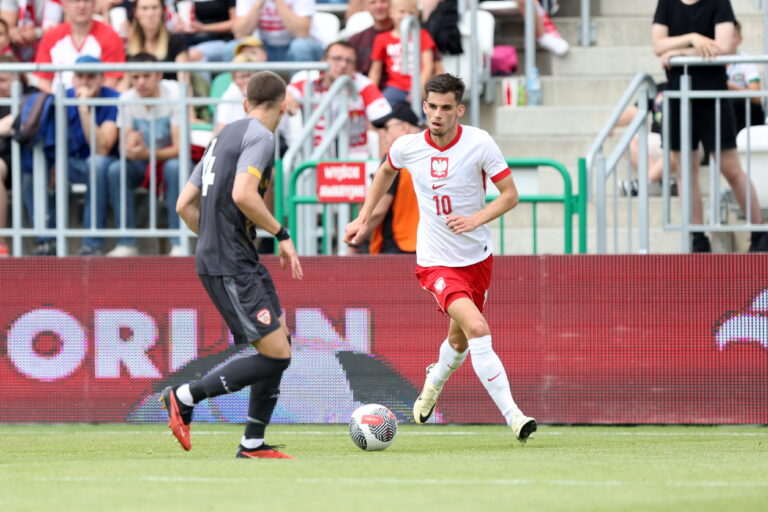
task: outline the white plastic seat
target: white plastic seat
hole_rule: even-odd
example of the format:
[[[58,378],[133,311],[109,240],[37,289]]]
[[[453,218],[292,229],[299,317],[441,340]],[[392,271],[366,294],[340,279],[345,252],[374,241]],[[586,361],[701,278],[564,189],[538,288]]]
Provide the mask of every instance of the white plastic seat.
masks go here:
[[[310,34],[317,41],[325,48],[330,44],[340,39],[340,21],[338,17],[332,13],[317,11],[313,16],[311,25]]]
[[[342,39],[346,39],[374,25],[374,21],[372,15],[367,11],[360,11],[351,15],[345,24],[344,28],[338,36]]]
[[[768,212],[768,125],[760,125],[742,129],[737,135],[736,141],[742,167],[746,173],[747,169],[747,160],[748,138],[749,138],[749,148],[751,152],[750,168],[752,184],[754,185],[763,212]]]

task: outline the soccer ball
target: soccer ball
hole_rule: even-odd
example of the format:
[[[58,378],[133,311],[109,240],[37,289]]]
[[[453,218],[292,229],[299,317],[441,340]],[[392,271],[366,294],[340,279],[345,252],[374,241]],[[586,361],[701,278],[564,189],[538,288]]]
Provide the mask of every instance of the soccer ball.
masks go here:
[[[380,451],[388,447],[394,439],[397,431],[397,421],[395,416],[387,407],[377,404],[368,404],[360,407],[353,412],[349,424],[350,435],[353,442],[360,448],[367,451]]]

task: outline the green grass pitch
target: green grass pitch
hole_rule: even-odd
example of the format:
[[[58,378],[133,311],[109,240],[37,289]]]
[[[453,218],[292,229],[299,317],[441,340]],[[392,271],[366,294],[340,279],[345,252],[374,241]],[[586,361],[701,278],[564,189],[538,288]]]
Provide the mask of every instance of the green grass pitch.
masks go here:
[[[269,443],[282,443],[295,460],[239,460],[233,458],[242,430],[240,425],[192,425],[193,450],[185,454],[164,426],[156,425],[0,425],[0,508],[3,512],[118,511],[228,511],[317,510],[340,511],[400,510],[453,511],[604,511],[768,511],[768,428],[758,427],[579,427],[543,426],[525,446],[519,444],[504,426],[427,426],[401,425],[393,446],[382,452],[363,452],[352,444],[345,425],[272,425],[268,432]]]

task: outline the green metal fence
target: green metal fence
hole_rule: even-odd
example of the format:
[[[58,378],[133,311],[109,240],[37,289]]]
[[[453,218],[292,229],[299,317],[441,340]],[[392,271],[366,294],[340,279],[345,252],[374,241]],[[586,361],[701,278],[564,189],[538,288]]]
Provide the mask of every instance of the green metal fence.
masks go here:
[[[520,195],[520,202],[532,204],[533,224],[533,252],[537,255],[538,245],[538,227],[537,208],[540,203],[561,203],[563,207],[564,254],[573,254],[573,217],[578,216],[579,235],[578,252],[582,254],[587,253],[586,234],[586,166],[583,159],[579,160],[578,178],[579,192],[574,194],[570,175],[563,163],[550,159],[510,159],[506,160],[510,168],[523,168],[550,167],[559,173],[563,181],[563,193],[558,195]],[[297,210],[299,205],[316,204],[323,204],[323,232],[322,245],[324,254],[330,254],[329,222],[327,206],[334,203],[320,203],[315,195],[297,196],[297,182],[302,173],[309,169],[316,168],[320,161],[307,161],[298,166],[289,177],[286,212],[282,201],[275,200],[275,214],[279,220],[287,212],[289,228],[292,233],[297,233]],[[283,197],[282,161],[276,161],[275,198]],[[498,249],[501,255],[505,253],[504,230],[504,215],[499,220],[500,241]],[[495,197],[488,197],[488,202]]]

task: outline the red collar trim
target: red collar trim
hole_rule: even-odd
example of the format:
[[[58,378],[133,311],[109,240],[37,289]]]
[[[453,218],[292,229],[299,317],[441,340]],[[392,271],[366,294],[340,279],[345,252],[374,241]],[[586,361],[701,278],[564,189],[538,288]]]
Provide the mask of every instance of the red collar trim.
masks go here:
[[[429,129],[425,129],[425,139],[428,144],[434,148],[442,152],[447,150],[457,144],[462,134],[462,125],[458,125],[457,133],[454,139],[444,147],[439,146],[432,140],[431,135]]]

